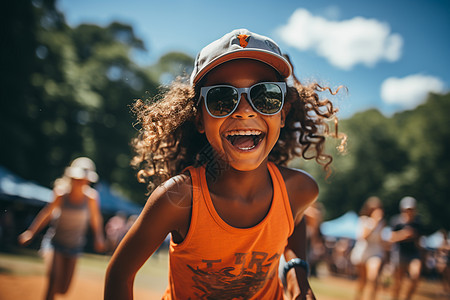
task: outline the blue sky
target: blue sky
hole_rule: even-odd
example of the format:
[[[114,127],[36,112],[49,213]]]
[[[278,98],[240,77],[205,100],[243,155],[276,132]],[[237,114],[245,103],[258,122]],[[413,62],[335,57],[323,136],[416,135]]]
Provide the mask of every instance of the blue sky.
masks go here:
[[[142,64],[151,64],[167,51],[182,51],[193,56],[205,45],[236,28],[246,28],[253,32],[269,36],[277,42],[283,51],[289,54],[294,65],[296,74],[302,81],[314,80],[332,87],[344,85],[348,88],[348,93],[339,97],[337,105],[340,109],[340,116],[344,118],[370,108],[377,108],[388,116],[400,111],[411,109],[422,103],[429,91],[444,93],[450,90],[450,37],[450,0],[406,0],[352,1],[348,0],[334,1],[317,0],[313,1],[275,1],[261,0],[257,1],[229,0],[225,1],[207,0],[192,1],[184,0],[130,0],[126,1],[110,0],[59,0],[58,7],[65,14],[68,25],[75,26],[81,23],[94,23],[104,26],[115,20],[132,25],[138,37],[143,40],[148,51],[135,59]]]

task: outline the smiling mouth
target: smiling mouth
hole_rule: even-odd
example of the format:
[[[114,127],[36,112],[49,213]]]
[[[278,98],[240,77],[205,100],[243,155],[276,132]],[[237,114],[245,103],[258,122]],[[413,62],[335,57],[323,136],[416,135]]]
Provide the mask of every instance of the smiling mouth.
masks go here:
[[[233,130],[225,133],[225,137],[232,145],[240,150],[245,151],[252,150],[261,142],[265,135],[262,131],[258,130]]]

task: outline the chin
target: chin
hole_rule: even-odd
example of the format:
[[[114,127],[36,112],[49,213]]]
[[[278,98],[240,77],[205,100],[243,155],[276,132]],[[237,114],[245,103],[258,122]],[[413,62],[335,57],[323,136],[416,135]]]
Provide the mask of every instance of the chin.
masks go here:
[[[259,166],[260,167],[264,160],[258,160],[256,161],[249,161],[231,162],[229,163],[230,167],[238,171],[245,172],[256,170]]]

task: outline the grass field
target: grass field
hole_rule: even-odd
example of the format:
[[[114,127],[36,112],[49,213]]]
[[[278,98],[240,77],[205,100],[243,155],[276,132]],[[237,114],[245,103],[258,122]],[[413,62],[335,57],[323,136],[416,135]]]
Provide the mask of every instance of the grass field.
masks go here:
[[[0,300],[42,300],[46,282],[44,261],[37,252],[28,250],[13,254],[0,253]],[[103,290],[104,274],[109,260],[109,256],[85,254],[79,261],[75,275],[74,281],[68,295],[57,299],[73,300],[78,299],[86,300],[103,299]],[[160,299],[167,285],[167,272],[168,260],[167,253],[161,252],[148,260],[139,272],[135,280],[135,300]],[[312,277],[310,281],[317,299],[326,300],[343,300],[354,299],[354,291],[356,287],[356,281],[345,278],[332,276],[323,271],[318,279]],[[440,282],[423,280],[419,285],[417,292],[413,299],[417,300],[438,299],[450,299],[441,293],[442,289]],[[380,290],[378,300],[390,300],[388,290]]]

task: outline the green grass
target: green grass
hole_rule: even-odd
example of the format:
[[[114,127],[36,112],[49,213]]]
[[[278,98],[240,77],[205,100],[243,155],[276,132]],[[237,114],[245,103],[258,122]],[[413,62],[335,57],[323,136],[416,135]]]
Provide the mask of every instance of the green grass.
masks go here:
[[[15,253],[0,253],[0,274],[15,276],[45,276],[46,272],[43,258],[36,251],[25,249],[20,249]],[[135,287],[141,289],[149,290],[162,295],[167,287],[168,277],[168,256],[167,252],[162,251],[149,259],[139,271],[135,279]],[[322,275],[318,278],[314,277],[310,278],[310,283],[315,294],[318,299],[346,300],[354,298],[356,286],[356,281],[332,276],[323,270]],[[90,280],[104,281],[105,271],[107,267],[110,257],[104,255],[84,254],[80,259],[77,266],[76,276],[81,276]],[[442,289],[440,282],[432,282],[423,280],[419,283],[419,287],[414,299],[421,300],[437,298]],[[378,299],[383,300],[390,299],[387,289],[386,291],[380,291]]]
[[[41,275],[45,276],[46,272],[46,267],[43,259],[37,251],[20,249],[17,253],[0,253],[0,272],[7,275],[26,276],[37,276]],[[140,288],[153,290],[162,294],[166,290],[168,279],[168,254],[162,251],[149,259],[139,271],[135,279],[135,286]],[[77,276],[82,276],[90,278],[94,280],[104,280],[105,273],[110,257],[105,255],[87,254],[83,254],[80,258],[77,265]]]

